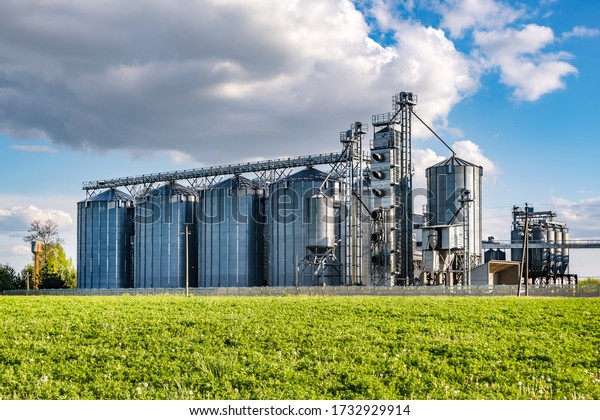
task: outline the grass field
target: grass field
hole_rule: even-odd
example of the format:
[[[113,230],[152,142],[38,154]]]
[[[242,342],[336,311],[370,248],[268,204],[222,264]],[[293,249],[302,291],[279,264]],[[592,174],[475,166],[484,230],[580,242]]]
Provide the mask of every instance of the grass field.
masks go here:
[[[162,296],[86,297],[0,297],[0,399],[564,399],[600,399],[600,299],[378,297],[223,297],[191,298]]]

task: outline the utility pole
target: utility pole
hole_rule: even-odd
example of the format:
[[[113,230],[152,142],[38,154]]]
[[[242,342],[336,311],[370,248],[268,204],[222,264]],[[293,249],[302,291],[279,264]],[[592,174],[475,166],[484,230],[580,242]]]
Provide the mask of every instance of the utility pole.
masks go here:
[[[185,296],[189,298],[189,235],[190,233],[188,225],[186,224],[184,233],[185,235]]]
[[[529,208],[526,202],[525,209],[525,222],[524,241],[524,245],[525,251],[524,249],[525,265],[525,295],[528,296],[528,291],[529,269],[529,229]]]
[[[525,220],[523,238],[523,243],[521,261],[521,268],[522,278],[524,279],[525,287],[525,295],[528,296],[528,272],[529,266],[528,256],[529,246],[528,242],[529,218],[528,212],[529,212],[528,204],[525,202]],[[517,297],[521,295],[521,278],[519,278],[518,291]],[[516,206],[514,211],[516,212]]]

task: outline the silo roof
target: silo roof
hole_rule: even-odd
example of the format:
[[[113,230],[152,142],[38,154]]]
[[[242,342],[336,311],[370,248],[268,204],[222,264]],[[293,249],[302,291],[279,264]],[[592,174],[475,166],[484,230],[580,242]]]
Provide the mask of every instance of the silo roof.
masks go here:
[[[126,193],[122,191],[115,189],[109,189],[92,197],[89,201],[129,201],[133,199],[133,197]]]
[[[431,166],[431,167],[452,166],[461,166],[480,167],[480,165],[476,165],[465,160],[457,157],[453,156],[443,161]]]
[[[257,189],[258,187],[249,179],[240,175],[226,179],[214,185],[211,189],[230,189],[234,190],[249,189]]]
[[[196,194],[192,188],[186,187],[180,184],[172,182],[174,183],[168,183],[156,189],[161,195],[183,195],[187,196]]]
[[[285,178],[285,180],[301,181],[304,180],[324,180],[327,178],[327,174],[317,169],[313,168],[308,168],[292,174]],[[336,179],[334,176],[329,179]]]

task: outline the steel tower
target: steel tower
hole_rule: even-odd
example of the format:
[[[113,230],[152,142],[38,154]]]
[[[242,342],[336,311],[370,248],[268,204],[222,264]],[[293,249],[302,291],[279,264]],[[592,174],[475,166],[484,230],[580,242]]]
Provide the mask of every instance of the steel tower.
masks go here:
[[[393,111],[388,113],[373,115],[372,120],[375,131],[373,142],[371,146],[372,190],[374,198],[374,209],[372,213],[372,279],[373,285],[408,285],[412,283],[414,276],[413,258],[412,223],[413,206],[412,201],[412,178],[413,174],[411,146],[411,121],[412,109],[417,103],[417,95],[410,92],[402,92],[393,96]]]

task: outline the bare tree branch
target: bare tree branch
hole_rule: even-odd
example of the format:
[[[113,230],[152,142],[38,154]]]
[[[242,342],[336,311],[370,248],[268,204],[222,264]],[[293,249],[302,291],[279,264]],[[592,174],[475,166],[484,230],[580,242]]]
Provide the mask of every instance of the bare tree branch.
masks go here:
[[[45,245],[53,245],[62,243],[62,240],[59,235],[58,230],[58,223],[52,219],[48,219],[43,222],[39,220],[36,220],[32,222],[28,230],[29,234],[23,238],[25,242],[40,241]]]

